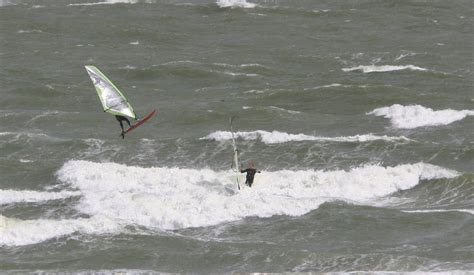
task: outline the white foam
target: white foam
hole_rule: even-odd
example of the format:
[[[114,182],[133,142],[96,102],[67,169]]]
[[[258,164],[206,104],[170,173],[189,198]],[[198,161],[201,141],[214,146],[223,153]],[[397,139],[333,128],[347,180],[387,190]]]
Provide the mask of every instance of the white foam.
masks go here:
[[[254,93],[258,94],[265,93],[266,90],[259,90],[251,89],[253,90],[249,90],[242,92],[246,94],[249,93]]]
[[[459,174],[455,171],[424,163],[409,164],[392,167],[384,167],[376,165],[368,165],[347,170],[322,171],[318,170],[298,170],[265,171],[257,175],[254,187],[236,191],[234,171],[215,171],[208,169],[187,169],[160,167],[145,168],[133,167],[112,163],[97,163],[85,161],[68,161],[57,173],[58,180],[75,188],[81,193],[80,202],[76,206],[76,210],[91,217],[87,218],[56,220],[20,220],[0,216],[0,245],[15,246],[36,243],[76,233],[85,234],[119,234],[126,231],[128,226],[139,226],[154,230],[164,230],[213,225],[224,222],[239,220],[249,216],[266,217],[277,215],[302,215],[318,207],[324,202],[334,200],[345,200],[355,203],[367,203],[373,199],[416,186],[421,179],[451,178]]]
[[[339,87],[344,88],[362,88],[364,89],[372,87],[392,87],[392,85],[380,85],[376,86],[364,85],[345,85],[337,83],[332,83],[332,84],[317,86],[309,88],[304,88],[305,91],[310,90],[317,90],[322,89]]]
[[[149,3],[152,1],[134,0],[105,0],[107,1],[98,2],[86,3],[68,4],[68,6],[85,6],[102,5],[121,4],[135,4],[145,2],[145,3]]]
[[[457,172],[433,165],[421,163],[386,167],[369,165],[348,170],[322,171],[311,170],[264,172],[257,176],[255,186],[251,189],[245,189],[237,193],[227,191],[227,189],[235,190],[235,174],[231,171],[214,171],[209,169],[147,168],[132,167],[111,163],[98,163],[83,161],[69,161],[58,172],[58,179],[82,191],[81,203],[76,208],[81,212],[93,216],[104,216],[112,220],[119,220],[142,226],[169,229],[212,225],[228,221],[238,220],[248,216],[268,217],[274,215],[302,215],[316,208],[323,202],[334,199],[346,199],[353,201],[362,202],[401,190],[410,188],[418,184],[420,179],[444,178],[458,176]]]
[[[0,246],[19,246],[33,244],[43,242],[50,239],[61,237],[78,232],[85,234],[95,234],[116,233],[120,232],[122,228],[119,221],[111,221],[106,217],[95,217],[88,219],[62,220],[49,220],[45,219],[31,220],[23,220],[12,218],[8,218],[4,216],[0,215]]]
[[[409,57],[417,55],[417,53],[413,52],[405,52],[401,53],[397,58],[396,56],[395,61],[398,61],[406,57]]]
[[[205,63],[189,60],[179,60],[175,61],[171,61],[163,63],[157,65],[153,65],[154,67],[159,66],[172,66],[184,64],[197,64],[206,66],[210,66],[213,65],[214,67],[233,68],[257,67],[264,67],[263,65],[257,64],[243,64],[235,65],[223,63],[213,63],[211,64]],[[217,68],[215,69],[209,69],[206,71],[213,73],[227,75],[235,77],[235,76],[256,77],[260,75],[253,73],[234,72],[232,71],[226,71],[216,70]],[[199,89],[195,91],[198,91],[203,89]]]
[[[420,67],[412,65],[369,65],[365,66],[361,65],[356,67],[345,68],[341,69],[345,72],[356,71],[362,71],[363,73],[380,72],[386,72],[395,71],[406,70],[423,71],[427,71],[427,69],[425,68]]]
[[[389,118],[393,126],[397,128],[410,129],[426,126],[431,126],[446,125],[462,119],[468,116],[474,116],[474,110],[455,110],[449,109],[434,111],[433,109],[417,105],[412,105],[406,106],[395,104],[394,105],[375,109],[367,114],[369,115],[382,116],[386,118]]]
[[[250,3],[245,0],[217,0],[216,4],[221,8],[229,8],[227,7],[236,8],[255,8],[257,5],[253,3]]]
[[[229,67],[233,68],[240,67],[244,68],[249,67],[260,67],[265,68],[265,66],[257,63],[243,64],[236,65],[224,63],[211,63],[214,65],[224,67]]]
[[[30,125],[34,122],[35,122],[39,119],[41,119],[45,117],[55,116],[68,113],[69,112],[65,112],[54,110],[50,110],[52,111],[46,111],[39,113],[41,114],[36,115],[32,118],[26,122],[26,125]],[[54,88],[50,85],[46,85],[47,88],[50,89],[54,90]]]
[[[64,199],[75,196],[79,196],[81,192],[73,191],[51,192],[28,191],[28,190],[23,191],[15,190],[0,190],[0,205],[7,204],[15,203],[32,202],[40,202],[52,200]]]
[[[235,76],[239,76],[254,77],[259,76],[258,74],[244,73],[238,73],[227,71],[217,71],[211,70],[211,72],[213,72],[226,75]]]
[[[337,83],[333,83],[331,84],[319,86],[317,86],[313,88],[310,89],[319,89],[324,88],[339,87],[343,86],[345,87],[349,85],[344,85]]]
[[[22,33],[43,33],[41,32],[43,31],[34,29],[32,30],[19,30],[16,32],[21,34]]]
[[[268,144],[282,143],[294,141],[311,141],[334,142],[366,142],[380,140],[392,142],[397,141],[412,141],[404,136],[395,137],[389,136],[379,136],[371,134],[336,137],[325,137],[308,135],[300,133],[301,134],[290,134],[285,132],[273,131],[272,132],[261,130],[246,132],[236,132],[234,136],[247,140],[260,140],[265,143]],[[223,141],[232,139],[232,134],[228,131],[216,131],[204,137],[200,138],[202,140],[208,140]]]
[[[46,134],[40,133],[17,132],[16,132],[0,132],[0,137],[3,136],[14,136],[7,141],[11,142],[15,141],[21,138],[25,138],[36,140],[46,140],[59,141],[63,140],[55,137],[52,137]]]
[[[298,111],[290,110],[274,106],[270,106],[267,108],[279,111],[284,112],[291,114],[299,114],[302,112]]]
[[[152,65],[155,66],[166,66],[170,65],[187,64],[202,64],[202,63],[190,60],[179,60],[175,61],[171,61],[163,63],[156,65]]]
[[[134,41],[129,43],[131,45],[139,45],[140,44],[139,41]]]
[[[312,11],[312,12],[317,13],[326,13],[332,11],[328,9],[320,10],[315,10],[317,9],[313,10]]]
[[[269,109],[267,110],[282,112],[292,114],[299,114],[302,112],[298,111],[290,110],[279,107],[273,106],[266,106],[268,107],[263,107],[263,109]],[[243,106],[242,106],[243,111],[244,110],[253,109],[261,109],[262,107]]]
[[[127,66],[118,67],[121,69],[134,70],[138,68],[135,66],[129,65],[125,65]]]

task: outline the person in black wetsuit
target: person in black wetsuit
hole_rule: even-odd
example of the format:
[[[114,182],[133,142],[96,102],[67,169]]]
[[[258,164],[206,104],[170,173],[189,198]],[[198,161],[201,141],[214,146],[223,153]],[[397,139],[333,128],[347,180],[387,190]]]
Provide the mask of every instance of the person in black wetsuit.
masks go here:
[[[249,166],[247,169],[243,170],[241,170],[241,173],[247,173],[246,178],[246,182],[244,183],[250,187],[252,186],[255,174],[257,173],[261,173],[261,171],[256,170],[253,166],[253,162],[249,162]]]
[[[119,121],[122,132],[121,135],[123,140],[124,138],[124,127],[122,122],[125,121],[126,121],[130,128],[131,126],[131,124],[128,118],[124,116],[116,115],[115,116],[117,120],[118,121]]]

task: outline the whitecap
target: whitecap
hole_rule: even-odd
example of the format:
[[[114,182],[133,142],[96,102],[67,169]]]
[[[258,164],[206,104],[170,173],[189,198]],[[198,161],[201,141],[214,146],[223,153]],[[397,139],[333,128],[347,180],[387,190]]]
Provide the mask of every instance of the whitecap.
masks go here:
[[[435,111],[430,108],[424,107],[420,105],[411,105],[405,106],[398,104],[393,104],[395,105],[375,109],[367,114],[369,115],[382,116],[386,118],[389,118],[393,126],[397,128],[407,129],[411,129],[419,127],[430,126],[448,125],[456,121],[461,120],[468,116],[474,116],[474,110],[459,110],[448,109]]]
[[[31,30],[19,30],[16,32],[20,34],[27,33],[42,33],[42,31],[41,30],[33,29]]]
[[[235,76],[239,76],[254,77],[258,76],[258,74],[244,73],[239,73],[227,71],[211,71],[213,72],[226,75]]]
[[[19,246],[39,243],[54,238],[62,237],[68,235],[78,232],[85,234],[99,234],[120,232],[121,228],[119,221],[113,221],[109,220],[105,217],[96,217],[88,219],[73,219],[51,220],[46,219],[28,220],[23,220],[14,218],[10,218],[0,215],[0,246]]]
[[[423,179],[451,178],[457,176],[458,172],[426,163],[406,164],[393,167],[385,167],[378,165],[366,165],[345,170],[324,171],[320,170],[296,170],[264,171],[256,177],[255,185],[235,193],[223,192],[227,188],[235,189],[235,173],[230,170],[216,171],[208,169],[187,169],[167,167],[142,168],[110,163],[97,163],[85,161],[68,161],[57,173],[59,180],[81,191],[82,195],[76,210],[94,217],[106,217],[110,220],[119,220],[125,223],[166,230],[192,227],[209,226],[224,222],[239,220],[250,216],[267,217],[275,215],[286,215],[299,216],[317,208],[324,202],[339,199],[365,203],[373,199],[416,186]]]
[[[138,68],[135,66],[129,65],[125,65],[127,66],[119,67],[121,69],[134,70]]]
[[[274,110],[282,112],[285,112],[291,114],[299,114],[302,112],[298,111],[290,110],[274,106],[270,106],[267,108]]]
[[[248,67],[260,67],[265,68],[265,66],[257,63],[242,64],[236,65],[224,63],[211,63],[216,66],[227,67],[234,67],[232,68],[239,67],[245,68]]]
[[[221,8],[229,8],[227,7],[236,8],[254,8],[258,5],[256,4],[247,2],[246,0],[217,0],[216,4]]]
[[[403,136],[396,137],[383,135],[384,136],[379,136],[371,134],[358,135],[352,136],[328,137],[316,136],[304,134],[294,134],[277,131],[272,131],[256,130],[258,131],[240,132],[234,132],[235,136],[247,140],[260,140],[264,143],[269,144],[282,143],[296,141],[296,142],[305,141],[335,142],[365,142],[381,140],[390,142],[399,141],[411,141],[411,140]],[[220,141],[231,140],[232,136],[231,132],[227,131],[216,131],[206,136],[199,139],[204,140],[211,140]]]
[[[82,3],[68,4],[68,6],[85,6],[102,5],[121,4],[135,4],[143,2],[147,3],[151,3],[151,1],[132,0],[105,0],[107,1],[98,2],[86,3]]]
[[[365,66],[361,65],[359,66],[347,68],[343,68],[342,71],[346,72],[355,71],[362,71],[363,73],[382,72],[387,72],[404,70],[423,71],[428,71],[428,69],[412,65],[369,65]]]
[[[86,161],[67,161],[57,173],[58,180],[62,183],[78,190],[81,195],[79,203],[75,205],[77,211],[91,218],[65,219],[54,220],[48,219],[24,220],[0,216],[0,245],[13,246],[32,244],[76,233],[85,234],[119,234],[127,231],[128,226],[138,226],[154,230],[164,230],[215,225],[224,222],[240,220],[247,217],[269,217],[275,215],[301,216],[317,208],[326,201],[343,200],[363,204],[398,191],[411,188],[419,184],[420,180],[456,177],[459,173],[449,169],[425,163],[405,164],[392,167],[385,167],[378,165],[365,165],[345,170],[297,170],[263,171],[257,176],[254,187],[237,191],[235,184],[235,173],[230,170],[186,169],[167,167],[158,167],[144,168],[111,163],[98,163]],[[230,188],[237,192],[224,192]]]
[[[396,60],[394,61],[398,61],[406,57],[409,57],[417,55],[417,53],[413,52],[404,52],[402,53],[394,59]]]

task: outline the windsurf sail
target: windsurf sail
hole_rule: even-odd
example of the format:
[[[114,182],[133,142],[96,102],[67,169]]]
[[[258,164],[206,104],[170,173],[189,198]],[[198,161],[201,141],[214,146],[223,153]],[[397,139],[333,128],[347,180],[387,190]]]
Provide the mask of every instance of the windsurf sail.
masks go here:
[[[125,97],[120,91],[99,69],[94,66],[85,66],[86,70],[90,77],[101,101],[104,111],[112,114],[117,115],[126,116],[131,118],[136,119],[136,115],[128,101]]]
[[[232,124],[234,117],[231,117],[230,120],[230,131],[231,131],[233,150],[234,148],[233,163],[232,168],[236,173],[236,180],[239,191],[240,190],[240,186],[239,177],[240,173],[239,158],[239,153],[238,149],[236,145],[233,129]]]

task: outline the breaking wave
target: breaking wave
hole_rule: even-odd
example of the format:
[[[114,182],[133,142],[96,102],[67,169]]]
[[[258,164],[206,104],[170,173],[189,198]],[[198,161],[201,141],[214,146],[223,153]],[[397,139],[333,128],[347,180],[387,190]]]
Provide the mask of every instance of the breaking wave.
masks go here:
[[[99,217],[63,220],[38,219],[36,220],[25,220],[10,218],[0,215],[0,246],[4,245],[9,246],[19,246],[43,242],[53,238],[61,237],[72,234],[76,232],[80,232],[86,234],[101,234],[117,232],[122,228],[118,221],[110,221],[105,217]]]
[[[456,121],[461,120],[468,116],[474,116],[474,110],[455,110],[449,109],[434,111],[433,109],[417,105],[412,105],[406,106],[395,104],[394,105],[375,109],[367,114],[369,115],[382,116],[386,118],[389,118],[393,126],[397,128],[410,129],[426,126],[435,126],[451,124]]]
[[[275,215],[284,215],[299,216],[317,208],[326,201],[342,200],[362,204],[397,191],[411,188],[419,184],[420,180],[457,177],[458,172],[434,165],[423,163],[408,164],[391,167],[385,167],[378,165],[367,165],[346,170],[323,171],[319,170],[296,170],[264,171],[258,176],[252,189],[245,188],[238,192],[235,183],[235,174],[229,170],[216,171],[208,169],[187,169],[163,167],[142,168],[112,163],[98,163],[86,161],[67,161],[56,174],[59,181],[80,192],[80,200],[75,207],[77,211],[90,217],[86,218],[55,220],[42,219],[32,220],[22,220],[0,216],[0,245],[14,246],[36,243],[76,233],[83,234],[118,234],[127,230],[128,226],[146,227],[150,230],[167,230],[215,225],[220,223],[240,220],[247,217],[269,217]],[[26,198],[30,191],[19,191],[18,195],[24,194]]]

